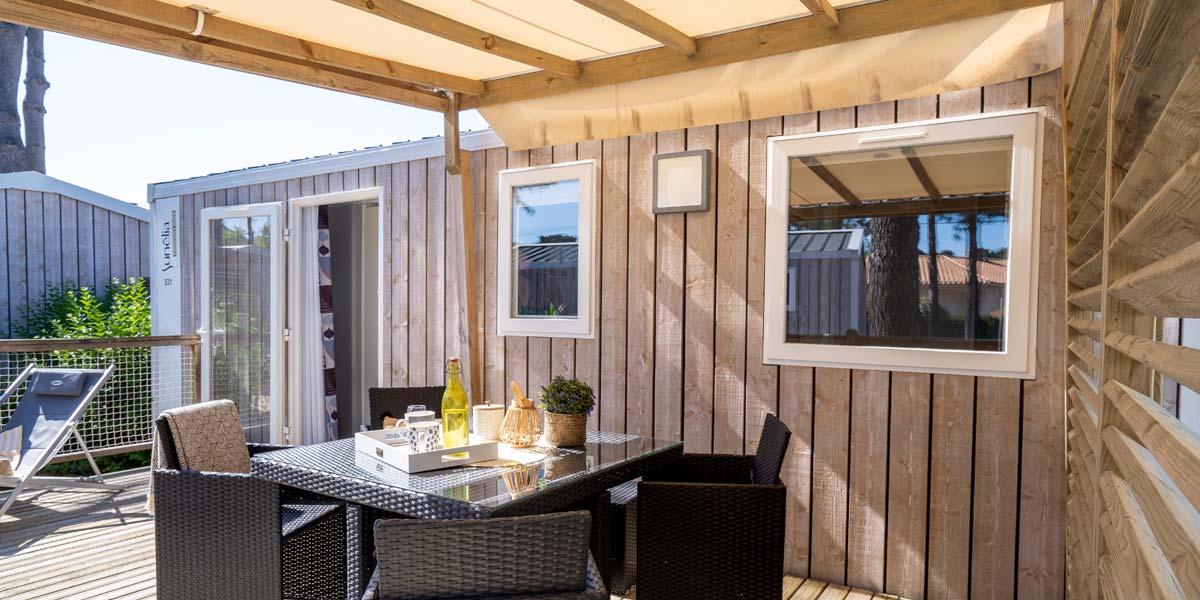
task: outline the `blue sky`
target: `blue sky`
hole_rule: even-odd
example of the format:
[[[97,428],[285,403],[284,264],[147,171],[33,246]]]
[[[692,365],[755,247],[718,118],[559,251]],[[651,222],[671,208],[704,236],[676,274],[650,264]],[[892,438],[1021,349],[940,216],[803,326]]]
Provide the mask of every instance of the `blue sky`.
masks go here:
[[[46,33],[46,75],[52,86],[46,96],[47,174],[123,200],[145,205],[146,184],[442,134],[441,114],[189,62],[53,33]],[[474,110],[460,116],[463,130],[487,128],[486,122]]]

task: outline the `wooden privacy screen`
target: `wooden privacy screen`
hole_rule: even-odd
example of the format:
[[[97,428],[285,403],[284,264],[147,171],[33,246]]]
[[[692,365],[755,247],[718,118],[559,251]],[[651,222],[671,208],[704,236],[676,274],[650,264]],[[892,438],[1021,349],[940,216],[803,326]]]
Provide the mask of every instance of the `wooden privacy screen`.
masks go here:
[[[0,339],[11,337],[15,329],[25,323],[24,314],[28,306],[39,304],[48,289],[70,284],[89,287],[103,294],[112,278],[123,281],[136,277],[150,277],[150,250],[149,223],[61,194],[20,189],[2,189],[0,193]]]
[[[467,359],[468,340],[479,342],[483,385],[470,391],[473,402],[507,400],[508,379],[520,379],[533,394],[555,374],[574,375],[596,387],[600,402],[590,421],[593,428],[684,440],[689,452],[754,452],[764,412],[778,413],[795,433],[784,474],[788,489],[787,572],[913,598],[1062,598],[1064,579],[1065,469],[1063,391],[1064,286],[1063,237],[1042,235],[1040,257],[1039,328],[1036,379],[1030,380],[763,365],[761,354],[767,137],[1036,106],[1047,107],[1041,222],[1048,232],[1063,227],[1058,71],[1030,79],[922,98],[521,151],[499,148],[471,153],[469,184],[478,286],[465,285],[464,228],[457,177],[445,175],[441,157],[183,196],[183,222],[193,224],[180,241],[184,259],[196,254],[194,231],[201,207],[259,202],[376,185],[384,187],[383,223],[385,288],[384,384],[402,386],[440,384],[447,355]],[[592,158],[600,164],[599,308],[596,340],[496,336],[498,170]],[[714,151],[709,212],[654,215],[651,190],[653,154],[703,148]],[[184,281],[184,320],[194,315],[197,297],[194,278]],[[480,308],[478,329],[470,331],[465,310],[469,298]]]
[[[1199,598],[1200,586],[1200,438],[1161,406],[1166,380],[1200,391],[1200,352],[1162,341],[1168,319],[1200,317],[1200,84],[1200,5],[1192,0],[1098,0],[1088,22],[1087,2],[1069,2],[1070,27],[1086,27],[1086,34],[1068,29],[1072,82],[1066,93],[1068,209],[1068,358],[1068,590],[1071,598]]]

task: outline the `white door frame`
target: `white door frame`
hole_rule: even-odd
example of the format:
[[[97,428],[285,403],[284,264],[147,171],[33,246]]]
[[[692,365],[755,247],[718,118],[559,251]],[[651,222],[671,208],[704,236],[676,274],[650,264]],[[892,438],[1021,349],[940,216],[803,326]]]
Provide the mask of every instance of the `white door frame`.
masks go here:
[[[201,336],[201,401],[211,400],[212,389],[211,302],[211,222],[216,220],[265,216],[270,220],[269,242],[270,246],[270,307],[269,332],[271,363],[270,369],[270,438],[273,443],[283,443],[283,399],[285,395],[285,381],[280,367],[283,359],[284,288],[283,283],[284,269],[283,218],[284,206],[282,202],[273,202],[247,205],[205,208],[201,212],[200,254],[201,258],[200,289],[200,328],[197,333]]]
[[[293,198],[287,199],[288,242],[292,239],[291,233],[300,230],[303,209],[327,205],[378,202],[380,210],[380,217],[377,224],[380,243],[385,243],[383,232],[385,198],[383,186],[369,187]],[[379,333],[376,350],[376,377],[382,378],[384,366],[383,361],[383,345],[385,337],[383,329],[385,307],[381,303],[385,279],[383,264],[384,251],[377,252],[377,307],[376,316]],[[288,393],[286,405],[288,432],[302,432],[300,398],[298,394]],[[296,294],[290,294],[287,303],[286,326],[289,332],[288,342],[293,343],[304,338],[292,324],[299,314],[299,300]],[[288,351],[287,366],[288,390],[300,390],[300,366],[298,353]],[[287,261],[287,274],[289,286],[298,281],[300,271],[298,254],[289,251]],[[291,436],[287,443],[297,443],[296,436]],[[377,378],[376,386],[382,381]]]

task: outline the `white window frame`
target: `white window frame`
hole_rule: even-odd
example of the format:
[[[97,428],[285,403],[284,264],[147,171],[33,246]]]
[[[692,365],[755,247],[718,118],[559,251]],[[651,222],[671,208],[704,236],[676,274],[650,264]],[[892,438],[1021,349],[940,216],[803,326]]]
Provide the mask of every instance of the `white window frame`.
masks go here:
[[[499,212],[498,217],[497,330],[498,336],[532,336],[591,339],[595,336],[594,323],[594,308],[598,303],[598,287],[595,281],[597,255],[595,251],[597,216],[597,165],[594,159],[551,165],[504,170],[499,173]],[[579,219],[578,228],[579,260],[577,272],[578,306],[577,316],[572,318],[535,317],[513,317],[512,294],[512,229],[513,189],[522,186],[573,180],[579,180]]]
[[[1037,309],[1039,220],[1041,183],[1041,150],[1043,110],[1038,108],[856,129],[769,138],[768,148],[764,315],[764,362],[772,364],[978,375],[1033,379],[1035,370]],[[1013,139],[1007,279],[1005,302],[1003,351],[989,351],[793,343],[786,342],[786,308],[788,300],[785,276],[788,220],[789,157],[890,148],[911,145],[939,144],[1009,136]]]

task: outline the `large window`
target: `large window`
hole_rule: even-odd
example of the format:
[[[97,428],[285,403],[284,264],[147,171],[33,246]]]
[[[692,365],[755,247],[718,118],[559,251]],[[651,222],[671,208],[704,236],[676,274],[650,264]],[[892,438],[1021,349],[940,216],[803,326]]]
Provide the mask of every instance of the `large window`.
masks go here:
[[[770,150],[765,357],[778,363],[1031,376],[1036,279],[1039,112],[1024,112],[772,139]]]
[[[587,338],[592,336],[593,270],[595,161],[580,162],[500,172],[499,267],[498,330],[499,335],[527,335]]]

